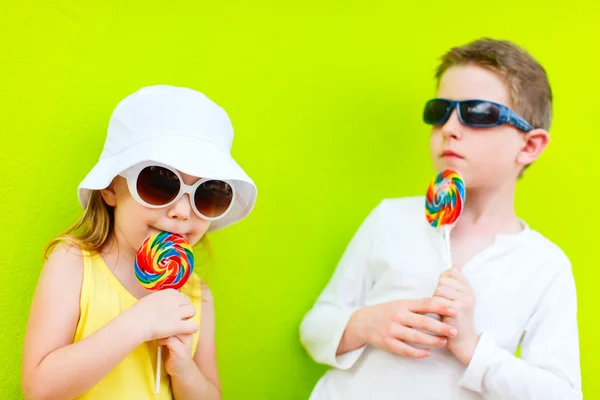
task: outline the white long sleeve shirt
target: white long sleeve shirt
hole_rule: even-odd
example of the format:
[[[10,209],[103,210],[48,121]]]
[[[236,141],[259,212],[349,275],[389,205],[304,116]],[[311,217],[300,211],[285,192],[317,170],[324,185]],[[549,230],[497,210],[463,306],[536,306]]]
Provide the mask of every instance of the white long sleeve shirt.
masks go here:
[[[580,373],[576,291],[570,263],[561,249],[525,224],[525,229],[518,234],[497,236],[494,243],[471,259],[463,268],[463,272],[475,292],[474,326],[481,337],[469,366],[465,368],[446,348],[432,348],[432,354],[425,359],[417,360],[389,353],[369,345],[338,356],[336,351],[351,314],[358,308],[399,299],[413,299],[433,296],[440,274],[445,270],[445,250],[440,233],[425,221],[423,197],[385,200],[368,216],[351,241],[327,286],[301,324],[301,341],[316,361],[333,367],[320,379],[311,396],[310,400],[397,399],[422,400],[471,399],[568,400],[582,398]],[[513,355],[521,341],[521,358]]]

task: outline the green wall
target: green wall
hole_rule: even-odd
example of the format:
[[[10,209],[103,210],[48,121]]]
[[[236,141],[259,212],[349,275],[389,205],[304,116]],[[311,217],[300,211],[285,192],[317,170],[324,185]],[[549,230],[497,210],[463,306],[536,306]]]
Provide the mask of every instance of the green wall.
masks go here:
[[[433,72],[439,56],[450,47],[484,36],[514,40],[530,50],[548,70],[555,96],[555,120],[550,147],[519,184],[517,207],[520,216],[563,248],[571,258],[578,289],[584,392],[588,398],[600,397],[600,382],[592,376],[600,354],[594,339],[598,327],[595,288],[600,276],[597,259],[596,200],[600,196],[594,170],[600,141],[597,123],[600,7],[592,1],[565,4],[510,0],[482,5],[433,0],[427,2],[371,1],[212,1],[55,1],[37,2],[0,0],[0,180],[3,184],[1,202],[0,265],[6,280],[0,292],[0,399],[20,399],[20,362],[22,341],[31,297],[42,263],[41,252],[45,243],[80,215],[75,188],[100,155],[110,112],[120,99],[142,86],[161,83],[194,87],[228,110],[236,130],[233,154],[259,185],[258,203],[249,220],[211,236],[217,263],[201,271],[213,289],[216,301],[218,354],[225,399],[305,399],[324,369],[313,364],[298,342],[298,325],[329,278],[350,237],[368,212],[384,197],[423,194],[433,173],[428,157],[428,129],[420,120],[423,103],[434,94]]]

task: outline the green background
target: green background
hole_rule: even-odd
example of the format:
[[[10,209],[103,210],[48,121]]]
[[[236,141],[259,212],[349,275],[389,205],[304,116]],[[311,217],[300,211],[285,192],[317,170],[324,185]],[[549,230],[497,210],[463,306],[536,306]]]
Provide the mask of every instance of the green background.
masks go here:
[[[236,130],[233,154],[260,187],[256,209],[248,219],[211,237],[217,259],[214,266],[202,270],[216,298],[218,358],[225,399],[306,399],[324,369],[311,362],[298,342],[298,325],[329,278],[348,241],[365,216],[383,197],[422,195],[433,172],[428,157],[428,129],[420,120],[423,103],[434,94],[433,72],[439,56],[450,47],[484,36],[515,40],[530,51],[548,70],[555,97],[555,120],[550,147],[519,184],[517,207],[520,216],[564,249],[572,261],[578,289],[583,383],[586,398],[600,398],[600,380],[592,378],[600,353],[596,344],[598,260],[596,159],[598,150],[598,50],[600,6],[594,1],[561,3],[514,0],[486,3],[369,1],[172,1],[69,1],[33,2],[0,0],[0,163],[1,201],[0,266],[5,280],[0,291],[0,399],[20,399],[20,363],[22,340],[32,295],[42,263],[41,252],[46,242],[73,222],[80,214],[75,188],[100,155],[110,112],[120,99],[142,86],[161,83],[194,87],[227,109]]]

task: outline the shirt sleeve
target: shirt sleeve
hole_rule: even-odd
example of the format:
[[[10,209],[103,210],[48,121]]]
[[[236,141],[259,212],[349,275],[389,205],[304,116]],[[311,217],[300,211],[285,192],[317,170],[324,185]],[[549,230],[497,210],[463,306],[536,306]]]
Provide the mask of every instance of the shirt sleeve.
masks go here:
[[[470,364],[460,382],[461,386],[482,394],[485,399],[493,400],[500,399],[535,400],[539,399],[552,400],[582,399],[578,332],[576,288],[569,263],[569,268],[564,268],[550,284],[543,296],[536,310],[526,325],[521,350],[521,358],[516,357],[508,351],[498,346],[490,334],[483,332]]]
[[[373,238],[376,234],[378,221],[382,206],[382,202],[367,217],[353,237],[346,249],[332,277],[312,308],[303,319],[300,328],[300,339],[310,355],[317,362],[341,369],[348,369],[356,362],[364,350],[364,346],[341,355],[336,355],[337,349],[348,322],[353,312],[364,305],[366,289],[370,286],[369,282],[370,276],[368,269]]]

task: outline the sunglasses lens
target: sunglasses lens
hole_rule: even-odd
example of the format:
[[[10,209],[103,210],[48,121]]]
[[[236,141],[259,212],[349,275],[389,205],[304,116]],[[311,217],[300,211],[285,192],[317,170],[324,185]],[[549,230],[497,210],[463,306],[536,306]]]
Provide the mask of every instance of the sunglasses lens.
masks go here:
[[[489,102],[481,101],[468,101],[460,104],[461,115],[465,123],[475,127],[479,126],[494,125],[499,121],[500,113],[500,107],[497,105]]]
[[[228,183],[218,180],[212,180],[202,183],[196,190],[194,196],[194,200],[197,210],[206,217],[211,218],[216,218],[222,215],[227,211],[233,200],[233,189]]]
[[[435,125],[442,123],[444,123],[450,114],[452,104],[446,100],[440,99],[435,99],[428,102],[425,107],[423,117],[425,123]]]
[[[139,173],[136,184],[136,188],[139,196],[142,200],[151,205],[159,206],[167,204],[176,198],[180,190],[180,181],[177,175],[172,171],[167,168],[156,166],[147,166]]]

